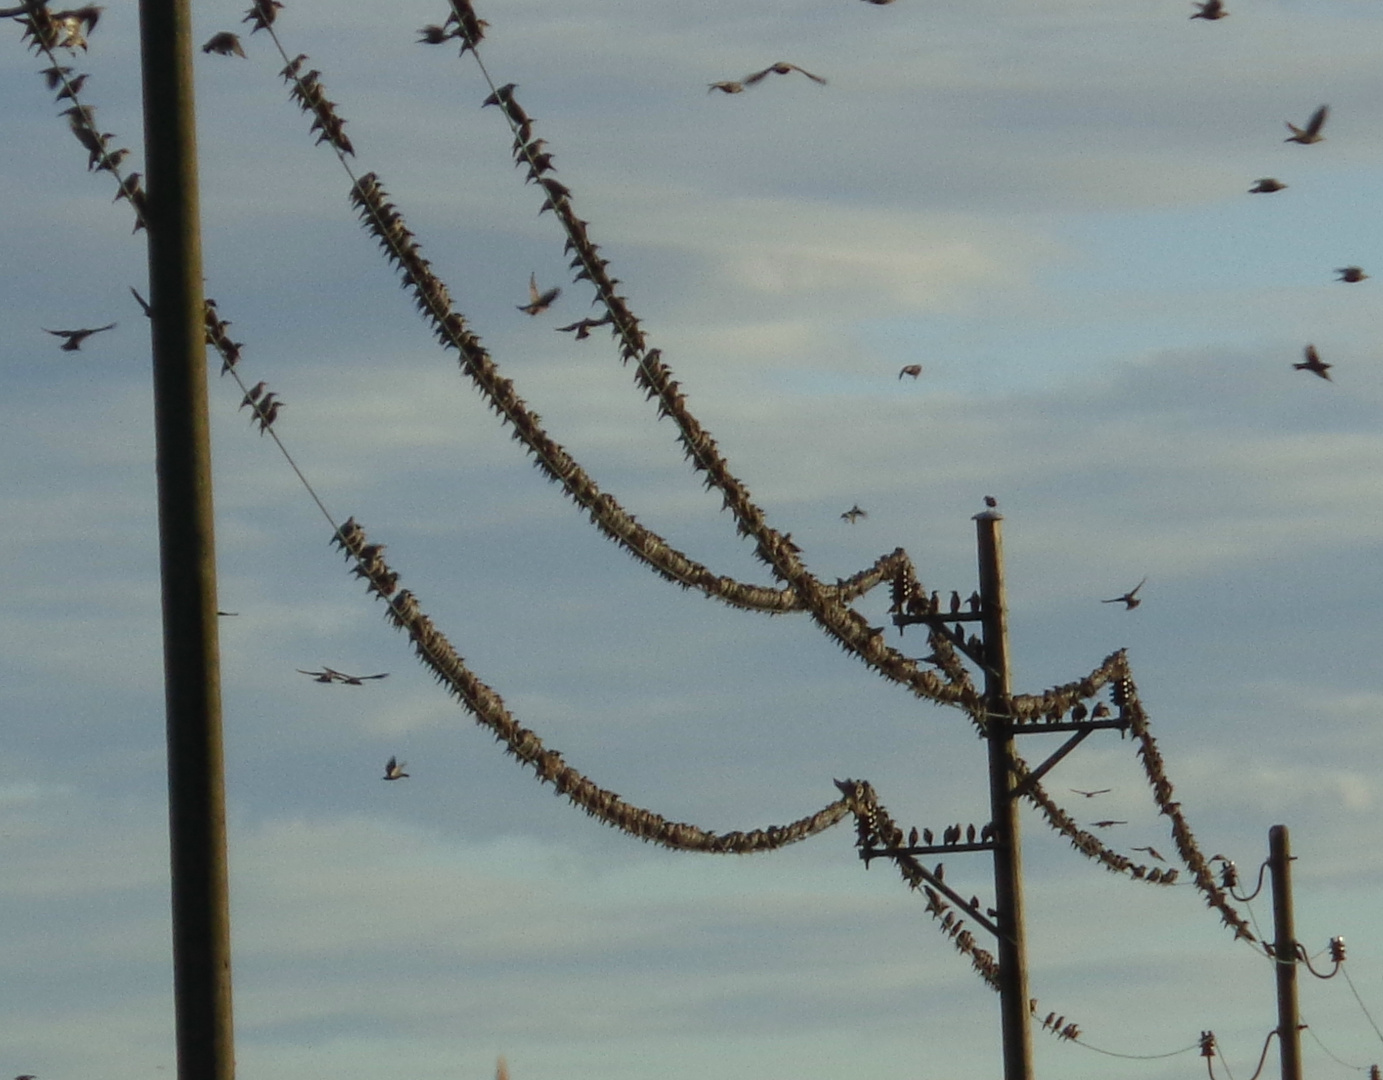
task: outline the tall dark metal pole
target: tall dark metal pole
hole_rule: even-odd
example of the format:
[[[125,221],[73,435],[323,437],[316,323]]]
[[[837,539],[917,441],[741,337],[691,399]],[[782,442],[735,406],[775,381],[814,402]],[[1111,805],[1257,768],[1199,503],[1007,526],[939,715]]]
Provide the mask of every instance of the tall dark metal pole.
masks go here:
[[[1273,948],[1275,960],[1278,1014],[1278,1029],[1282,1080],[1301,1080],[1302,1075],[1297,986],[1297,961],[1292,898],[1290,865],[1292,860],[1288,830],[1285,825],[1274,825],[1269,832],[1270,849],[1269,862],[1273,897],[1275,942]]]
[[[1003,576],[1002,515],[992,509],[976,515],[985,676],[985,694],[991,811],[995,842],[994,859],[1004,1080],[1029,1080],[1032,1076],[1032,1052],[1025,936],[1020,825],[1015,789],[1013,722],[1009,713],[1010,677],[1007,649],[1007,611]]]
[[[140,0],[148,230],[162,588],[169,789],[174,979],[179,1080],[233,1080],[234,1067],[223,767],[212,504],[190,10],[189,0]]]

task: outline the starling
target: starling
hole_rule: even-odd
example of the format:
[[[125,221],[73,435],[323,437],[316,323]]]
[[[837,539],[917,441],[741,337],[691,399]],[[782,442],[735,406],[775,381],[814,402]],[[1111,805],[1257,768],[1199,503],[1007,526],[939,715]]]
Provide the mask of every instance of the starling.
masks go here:
[[[1146,852],[1153,858],[1161,862],[1166,862],[1166,859],[1154,848],[1150,846],[1144,847],[1135,847],[1130,850]]]
[[[1103,603],[1112,603],[1121,602],[1125,604],[1126,610],[1132,610],[1140,605],[1141,599],[1136,596],[1138,592],[1146,582],[1147,578],[1145,577],[1131,590],[1120,596],[1114,598],[1100,601]]]
[[[1102,794],[1109,793],[1113,789],[1098,789],[1094,790],[1068,789],[1073,793],[1083,796],[1087,798],[1092,798]]]
[[[915,847],[918,845],[919,837],[919,829],[915,826],[911,828],[909,835],[908,842],[910,847]]]
[[[407,763],[397,761],[396,757],[391,756],[386,765],[385,770],[385,774],[382,779],[387,781],[391,781],[409,777],[410,774],[403,771]]]
[[[1305,129],[1299,128],[1287,121],[1286,125],[1293,134],[1283,141],[1308,145],[1323,141],[1323,137],[1320,132],[1328,116],[1329,110],[1328,105],[1322,105],[1315,112],[1310,119]]]
[[[535,316],[547,310],[560,294],[561,290],[558,286],[541,293],[537,286],[535,273],[530,275],[530,303],[526,305],[519,305],[517,309],[531,316]]]
[[[1091,718],[1097,720],[1106,719],[1110,717],[1111,713],[1109,706],[1103,702],[1099,702],[1092,711]]]
[[[1204,19],[1208,21],[1214,21],[1222,18],[1230,14],[1224,10],[1223,0],[1205,0],[1198,4],[1198,10],[1189,19]]]
[[[153,313],[149,302],[133,287],[129,287],[132,294],[142,309],[145,316],[151,319]]]
[[[260,381],[252,387],[248,389],[239,407],[242,409],[257,402],[263,394],[267,384],[265,381]]]
[[[1305,362],[1293,364],[1294,369],[1308,371],[1328,381],[1332,381],[1328,371],[1332,365],[1322,362],[1314,345],[1307,345],[1304,350]]]
[[[924,828],[922,831],[922,837],[926,846],[932,846],[934,841],[934,834],[930,828]]]
[[[214,53],[225,56],[235,55],[246,59],[246,54],[241,45],[239,37],[234,32],[223,31],[212,36],[202,47],[202,53],[207,54]]]
[[[1092,827],[1101,829],[1119,825],[1127,824],[1128,822],[1124,820],[1118,820],[1106,819],[1100,821],[1092,822]]]
[[[1274,193],[1286,189],[1287,185],[1271,177],[1265,177],[1256,181],[1254,186],[1249,191],[1249,193]]]
[[[923,369],[921,364],[910,364],[901,368],[898,378],[900,380],[906,376],[915,380],[920,377]]]
[[[1339,276],[1338,280],[1342,282],[1357,283],[1366,279],[1370,276],[1360,267],[1356,266],[1350,266],[1343,268],[1337,268],[1335,271]]]
[[[112,329],[118,324],[113,323],[97,328],[69,330],[48,330],[44,328],[47,333],[65,338],[65,342],[61,347],[61,351],[79,351],[82,343],[91,335]]]
[[[316,681],[322,683],[330,683],[339,682],[346,685],[358,686],[363,685],[363,681],[380,679],[388,677],[388,673],[383,673],[365,676],[355,676],[340,672],[325,666],[321,671],[309,671],[302,669],[294,669],[301,673],[309,676]]]
[[[745,88],[743,83],[736,81],[727,80],[715,82],[708,84],[708,93],[718,90],[726,94],[735,94],[742,93]]]
[[[997,500],[994,496],[984,496],[984,503],[986,507],[992,509],[997,508]]]
[[[976,838],[976,826],[972,823],[967,826],[966,835],[967,843],[974,843]]]

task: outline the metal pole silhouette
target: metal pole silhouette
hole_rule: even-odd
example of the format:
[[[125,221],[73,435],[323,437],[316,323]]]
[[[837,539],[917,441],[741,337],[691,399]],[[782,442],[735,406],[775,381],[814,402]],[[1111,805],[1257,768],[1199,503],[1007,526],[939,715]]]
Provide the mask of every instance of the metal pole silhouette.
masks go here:
[[[146,220],[148,233],[163,617],[176,1036],[179,1080],[233,1080],[234,1068],[223,768],[212,504],[190,8],[189,0],[141,0],[140,9],[147,191]]]
[[[983,646],[986,732],[989,750],[989,775],[998,938],[999,986],[1005,1080],[1029,1080],[1032,1075],[1032,1051],[1024,915],[1020,824],[1013,762],[1015,758],[1014,723],[1009,713],[1010,677],[1007,651],[1007,616],[1003,574],[1001,514],[991,509],[976,515]]]
[[[1301,1080],[1301,1054],[1297,988],[1297,946],[1294,929],[1290,865],[1292,860],[1288,830],[1285,825],[1275,825],[1269,831],[1270,846],[1269,865],[1272,889],[1275,941],[1273,947],[1275,963],[1278,1015],[1278,1030],[1282,1080]]]

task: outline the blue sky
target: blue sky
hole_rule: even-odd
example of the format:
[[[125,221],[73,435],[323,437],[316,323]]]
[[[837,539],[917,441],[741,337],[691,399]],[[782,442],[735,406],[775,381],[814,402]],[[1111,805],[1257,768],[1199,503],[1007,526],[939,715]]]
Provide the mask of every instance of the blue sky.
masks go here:
[[[1179,0],[865,4],[855,0],[674,4],[575,0],[479,7],[491,26],[481,54],[496,83],[513,82],[636,314],[753,497],[827,582],[903,545],[931,588],[974,588],[974,512],[994,493],[1005,515],[1015,685],[1027,692],[1079,677],[1125,646],[1178,795],[1201,842],[1254,873],[1274,823],[1292,828],[1299,938],[1313,954],[1343,934],[1359,997],[1383,1021],[1380,816],[1383,396],[1377,282],[1336,284],[1333,268],[1357,263],[1383,278],[1381,14],[1356,0],[1229,3],[1231,18],[1205,24]],[[717,858],[658,851],[598,825],[537,784],[433,684],[328,543],[331,530],[212,363],[211,410],[222,622],[237,1035],[241,1075],[272,1078],[487,1077],[503,1053],[515,1079],[1000,1075],[996,1002],[887,866],[860,867],[848,825],[772,856]],[[867,778],[904,827],[985,819],[983,748],[960,713],[919,703],[845,655],[801,616],[747,615],[663,583],[600,537],[535,470],[432,339],[346,201],[350,181],[287,97],[278,54],[258,33],[242,59],[197,55],[207,290],[246,347],[241,370],[288,402],[276,428],[335,516],[361,520],[437,624],[523,723],[603,786],[669,817],[724,831],[788,822],[834,800],[836,777]],[[148,339],[127,287],[145,288],[144,247],[108,176],[91,174],[11,24],[1,70],[7,267],[0,293],[0,539],[8,553],[0,618],[0,1076],[133,1078],[173,1073],[161,663]],[[356,145],[358,172],[377,171],[475,331],[554,436],[642,522],[721,574],[772,583],[598,331],[582,343],[552,330],[592,312],[588,287],[569,283],[559,228],[509,161],[509,133],[473,60],[414,42],[446,5],[289,2],[277,24],[287,52],[308,52]],[[1086,1047],[1034,1034],[1040,1076],[1173,1078],[1204,1067],[1189,1046],[1214,1029],[1235,1075],[1249,1075],[1274,1017],[1270,963],[1223,932],[1191,889],[1140,887],[1090,864],[1024,811],[1033,994],[1081,1026]],[[1113,788],[1069,806],[1080,819],[1127,819],[1110,842],[1171,848],[1127,740],[1095,736],[1053,773],[1050,790]],[[136,11],[111,3],[77,68],[92,75],[82,96],[140,169]],[[1380,1037],[1344,983],[1302,980],[1310,1075],[1344,1077],[1383,1057]],[[830,79],[772,78],[738,96],[705,91],[783,58]],[[319,686],[293,670],[322,666],[391,676],[362,688]],[[240,26],[240,7],[197,3],[197,40]],[[1285,126],[1330,103],[1324,143],[1288,146]],[[986,863],[947,859],[947,881],[988,898]],[[565,290],[550,313],[523,316],[529,274]],[[73,355],[42,331],[119,322]],[[1291,369],[1308,341],[1332,364],[1333,384]],[[1099,604],[1148,576],[1139,610]],[[379,781],[391,754],[409,761],[407,783]],[[877,624],[888,602],[881,590],[858,605]],[[1264,175],[1290,185],[1274,196],[1246,193]]]

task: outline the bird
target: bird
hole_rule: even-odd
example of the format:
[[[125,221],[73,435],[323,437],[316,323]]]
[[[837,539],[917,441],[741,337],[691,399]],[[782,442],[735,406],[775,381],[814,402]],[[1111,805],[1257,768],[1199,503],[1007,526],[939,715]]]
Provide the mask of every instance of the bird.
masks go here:
[[[1335,271],[1339,276],[1338,280],[1342,282],[1355,283],[1361,282],[1370,276],[1361,267],[1355,266],[1348,266],[1350,267],[1338,268]]]
[[[882,6],[894,2],[894,0],[865,0],[865,2],[876,5]]]
[[[914,825],[909,832],[908,841],[909,847],[915,847],[918,845],[919,837],[919,829]]]
[[[1154,848],[1149,845],[1144,847],[1135,847],[1131,850],[1145,852],[1155,859],[1162,862],[1166,862],[1166,859]]]
[[[267,385],[267,382],[261,380],[253,386],[248,389],[243,398],[239,408],[243,409],[245,407],[253,404],[260,399]]]
[[[1312,116],[1304,129],[1298,127],[1287,121],[1286,125],[1293,134],[1283,141],[1308,145],[1324,140],[1320,132],[1328,116],[1329,110],[1329,105],[1321,105]]]
[[[1131,590],[1117,597],[1100,601],[1103,603],[1112,603],[1121,602],[1125,604],[1126,610],[1132,610],[1140,605],[1141,599],[1136,596],[1139,591],[1146,582],[1147,578],[1145,577]]]
[[[215,34],[201,47],[203,54],[209,54],[214,53],[225,56],[235,55],[246,59],[246,54],[243,49],[239,37],[234,32],[223,31]]]
[[[1073,793],[1080,795],[1087,798],[1092,798],[1102,794],[1109,793],[1113,789],[1098,789],[1094,790],[1068,789]]]
[[[80,351],[81,343],[92,335],[115,328],[117,324],[113,322],[102,327],[71,330],[49,330],[44,327],[46,333],[65,338],[65,342],[61,347],[61,351]]]
[[[1271,177],[1265,177],[1257,180],[1252,188],[1249,189],[1249,193],[1274,193],[1285,189],[1289,186]]]
[[[868,513],[857,504],[854,504],[850,509],[840,515],[841,519],[846,521],[851,524],[855,524],[858,520],[863,519],[868,517]]]
[[[744,86],[753,86],[771,74],[788,74],[793,71],[797,71],[819,84],[825,85],[827,80],[806,70],[795,64],[783,61],[778,61],[759,71],[747,76],[743,80]]]
[[[997,499],[992,496],[986,495],[983,500],[986,507],[992,509],[997,507]]]
[[[531,316],[535,316],[547,310],[561,293],[560,287],[555,287],[544,292],[539,291],[536,281],[536,274],[530,274],[530,303],[526,305],[519,305],[517,309]]]
[[[385,767],[385,774],[382,779],[387,781],[391,781],[409,777],[409,774],[403,771],[407,763],[397,761],[396,757],[391,756]]]
[[[967,843],[974,843],[976,838],[976,826],[972,823],[967,826],[966,833],[966,837]]]
[[[1205,0],[1199,4],[1199,9],[1189,19],[1204,19],[1210,21],[1218,20],[1230,14],[1224,9],[1223,0]]]
[[[80,92],[86,81],[89,77],[89,73],[81,73],[69,81],[57,95],[56,100],[61,101],[65,99],[76,101],[76,95]]]
[[[1308,371],[1327,381],[1332,381],[1328,371],[1333,365],[1322,362],[1314,345],[1307,345],[1304,351],[1305,361],[1293,364],[1294,369]]]
[[[735,94],[742,93],[745,89],[744,84],[738,81],[728,80],[724,80],[708,84],[708,93],[718,90],[726,94]]]
[[[928,846],[932,846],[934,841],[934,834],[930,828],[924,828],[922,831],[922,836],[924,843]]]
[[[1128,822],[1124,820],[1118,820],[1107,819],[1099,821],[1092,822],[1092,827],[1097,828],[1106,828],[1119,825],[1127,824]]]
[[[1097,720],[1106,719],[1110,717],[1111,711],[1107,703],[1103,702],[1098,702],[1091,713],[1091,718]]]
[[[899,380],[909,376],[915,380],[920,377],[923,369],[921,364],[910,364],[901,368],[898,376]]]
[[[325,666],[321,671],[310,671],[303,669],[294,669],[299,673],[310,676],[316,681],[322,683],[330,683],[339,682],[347,685],[358,686],[363,685],[363,681],[380,679],[388,677],[388,673],[382,673],[365,676],[355,676],[340,672]]]
[[[150,304],[135,288],[131,286],[130,291],[140,306],[145,316],[152,319],[153,313],[152,308]]]

